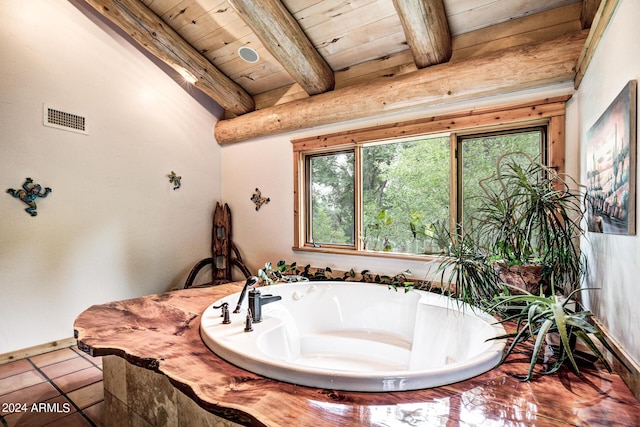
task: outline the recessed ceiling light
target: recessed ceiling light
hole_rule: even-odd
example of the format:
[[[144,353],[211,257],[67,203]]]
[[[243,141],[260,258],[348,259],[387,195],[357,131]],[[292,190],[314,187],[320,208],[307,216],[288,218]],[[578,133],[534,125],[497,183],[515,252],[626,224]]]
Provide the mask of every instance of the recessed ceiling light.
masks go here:
[[[246,46],[243,46],[238,49],[238,53],[240,57],[240,58],[249,63],[256,63],[260,59],[259,55],[256,50],[250,47]]]
[[[192,84],[194,84],[198,79],[189,71],[188,70],[181,66],[174,66],[175,70],[188,82]]]

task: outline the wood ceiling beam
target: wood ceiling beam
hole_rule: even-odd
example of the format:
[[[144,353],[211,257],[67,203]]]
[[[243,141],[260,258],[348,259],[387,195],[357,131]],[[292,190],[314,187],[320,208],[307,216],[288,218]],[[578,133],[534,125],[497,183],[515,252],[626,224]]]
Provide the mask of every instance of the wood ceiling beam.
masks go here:
[[[582,0],[581,22],[582,28],[586,29],[590,28],[592,24],[597,11],[600,4],[602,0]]]
[[[452,42],[443,2],[442,0],[392,0],[402,25],[408,45],[412,53],[416,67],[421,68],[446,62],[452,57]]]
[[[574,86],[576,90],[579,88],[597,47],[608,25],[620,0],[602,0],[599,4],[598,8],[594,16],[590,30],[577,64],[576,75],[574,79]]]
[[[310,95],[320,94],[332,90],[335,84],[333,71],[315,48],[301,28],[296,20],[282,4],[279,0],[228,0],[228,2],[262,42],[264,46],[302,88]]]
[[[237,115],[241,115],[254,110],[255,106],[253,98],[241,87],[221,72],[176,32],[163,22],[157,15],[138,0],[84,0],[111,22],[127,33],[147,51],[179,72],[183,75],[187,74],[194,77],[193,85],[209,96],[227,110]]]
[[[482,56],[437,65],[394,77],[376,79],[364,84],[359,84],[330,92],[256,111],[236,118],[218,121],[213,129],[218,144],[227,144],[270,135],[323,125],[448,102],[457,101],[530,88],[563,81],[572,81],[575,75],[576,63],[587,37],[587,30],[581,32],[564,35],[549,41],[521,45]]]

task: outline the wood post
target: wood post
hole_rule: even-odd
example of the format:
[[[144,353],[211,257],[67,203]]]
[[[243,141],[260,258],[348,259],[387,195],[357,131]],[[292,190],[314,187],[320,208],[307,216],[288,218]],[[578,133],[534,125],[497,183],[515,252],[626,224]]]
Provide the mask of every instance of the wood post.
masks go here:
[[[335,84],[333,71],[320,55],[301,29],[298,23],[289,13],[279,0],[227,0],[239,15],[254,32],[266,48],[300,86],[310,95],[322,93],[333,89]]]
[[[402,24],[407,41],[417,67],[422,68],[448,61],[452,55],[452,42],[444,6],[442,0],[393,0],[394,5]]]

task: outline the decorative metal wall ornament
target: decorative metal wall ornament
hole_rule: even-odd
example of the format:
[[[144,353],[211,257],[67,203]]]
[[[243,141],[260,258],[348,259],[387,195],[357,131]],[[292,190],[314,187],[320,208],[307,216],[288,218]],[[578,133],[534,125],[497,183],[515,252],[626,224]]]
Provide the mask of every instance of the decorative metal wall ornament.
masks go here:
[[[168,175],[169,179],[169,182],[174,185],[173,191],[174,190],[176,190],[180,188],[181,186],[181,176],[177,176],[175,172],[174,171],[170,171],[172,172]]]
[[[251,197],[251,201],[255,204],[255,210],[258,211],[262,206],[262,205],[266,204],[270,202],[270,198],[268,198],[262,197],[261,191],[257,188],[256,188],[254,193]]]
[[[17,190],[13,189],[8,189],[6,192],[19,199],[29,206],[24,210],[32,216],[32,217],[37,216],[37,210],[36,199],[46,197],[53,190],[46,186],[43,193],[42,186],[38,184],[33,184],[33,180],[30,178],[26,178],[25,182],[22,186],[22,189]]]

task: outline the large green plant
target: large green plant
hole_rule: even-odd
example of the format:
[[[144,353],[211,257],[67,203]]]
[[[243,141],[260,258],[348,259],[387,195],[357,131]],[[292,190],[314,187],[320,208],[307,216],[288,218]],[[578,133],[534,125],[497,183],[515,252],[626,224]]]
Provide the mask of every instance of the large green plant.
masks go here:
[[[557,290],[568,293],[577,288],[586,267],[586,261],[577,244],[578,239],[583,233],[581,226],[585,213],[585,199],[577,183],[570,181],[573,187],[553,169],[535,161],[523,153],[508,153],[498,159],[496,173],[480,182],[482,193],[478,210],[471,216],[470,223],[479,239],[477,243],[485,252],[490,260],[508,265],[543,265],[543,280],[547,285],[553,281]]]
[[[549,333],[557,333],[559,337],[555,363],[545,373],[553,373],[568,361],[575,371],[579,372],[575,356],[576,342],[582,341],[608,370],[612,369],[595,342],[599,342],[616,357],[616,353],[602,334],[590,321],[592,313],[585,310],[574,310],[572,306],[580,307],[579,301],[573,301],[580,291],[580,280],[586,269],[586,262],[577,245],[585,213],[585,199],[575,182],[572,189],[554,170],[534,161],[524,153],[509,153],[498,160],[495,174],[481,181],[481,194],[476,204],[480,208],[467,217],[465,224],[459,224],[453,234],[440,224],[438,231],[441,240],[449,236],[446,252],[440,257],[437,269],[444,289],[453,296],[466,302],[484,307],[500,316],[503,322],[516,321],[516,331],[498,338],[512,338],[501,364],[520,343],[533,342],[533,351],[525,380],[530,380],[539,355]],[[505,284],[495,267],[500,264],[508,266],[542,265],[547,294],[534,294]],[[567,299],[558,296],[562,291]]]
[[[548,284],[553,282],[556,289],[567,294],[578,287],[582,276],[586,270],[586,259],[579,249],[578,240],[583,233],[581,226],[585,213],[584,197],[576,183],[572,182],[574,189],[555,170],[535,161],[526,154],[519,152],[504,154],[497,160],[496,173],[480,181],[481,193],[475,200],[476,211],[466,214],[466,220],[451,234],[444,225],[439,225],[438,233],[441,238],[449,233],[451,238],[436,270],[440,275],[443,284],[456,296],[475,305],[484,305],[502,290],[501,278],[496,273],[496,266],[542,266],[543,287],[550,289]]]
[[[590,311],[572,308],[572,306],[580,307],[579,303],[573,298],[575,294],[587,288],[575,289],[566,299],[561,299],[553,292],[551,296],[535,295],[520,290],[517,295],[504,294],[496,297],[496,304],[489,310],[503,314],[503,322],[516,321],[516,331],[493,339],[511,338],[511,343],[504,354],[499,364],[503,364],[513,352],[517,345],[531,341],[533,348],[528,371],[524,380],[529,381],[533,376],[534,368],[550,334],[555,333],[559,336],[559,341],[554,352],[555,360],[543,374],[550,374],[556,372],[568,361],[575,372],[579,375],[579,368],[574,355],[578,341],[582,342],[610,373],[612,369],[608,360],[596,344],[598,342],[626,367],[625,363],[619,356],[602,333],[593,325],[589,321],[592,316]],[[509,316],[504,313],[516,313]]]
[[[494,296],[500,292],[502,288],[497,274],[492,264],[488,259],[488,254],[478,246],[476,238],[468,232],[450,233],[447,227],[442,223],[434,223],[436,238],[440,247],[444,248],[443,254],[438,258],[436,272],[439,276],[442,289],[446,294],[471,305],[488,307],[493,301]]]

